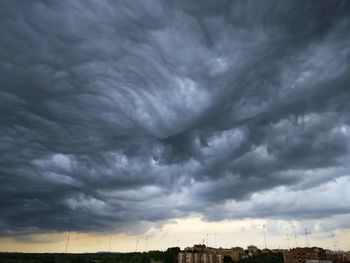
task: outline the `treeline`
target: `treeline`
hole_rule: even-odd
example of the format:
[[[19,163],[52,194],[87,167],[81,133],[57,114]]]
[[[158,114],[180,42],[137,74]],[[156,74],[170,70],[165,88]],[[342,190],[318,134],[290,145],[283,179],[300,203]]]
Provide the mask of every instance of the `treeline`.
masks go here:
[[[170,248],[165,251],[157,251],[126,253],[97,253],[75,254],[38,254],[16,253],[0,253],[0,263],[73,263],[149,263],[158,261],[165,263],[177,263],[178,259],[178,254],[181,248],[175,247],[174,248]],[[235,263],[283,263],[283,257],[282,253],[261,253],[261,254],[241,260]],[[231,257],[224,256],[224,263],[233,263]]]
[[[180,250],[177,246],[173,248],[170,248],[165,251],[157,251],[126,253],[97,253],[75,254],[40,254],[18,253],[0,253],[0,263],[60,263],[129,263],[150,263],[156,261],[161,261],[165,263],[177,263],[177,256]]]

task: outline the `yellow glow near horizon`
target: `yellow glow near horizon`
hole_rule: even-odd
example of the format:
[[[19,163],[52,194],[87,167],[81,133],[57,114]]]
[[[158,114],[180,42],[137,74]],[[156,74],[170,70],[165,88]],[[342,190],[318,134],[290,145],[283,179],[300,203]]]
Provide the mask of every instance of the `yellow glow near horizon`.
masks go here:
[[[264,244],[262,224],[284,224],[283,221],[266,222],[266,220],[258,219],[234,220],[228,220],[217,222],[205,222],[199,217],[189,217],[191,218],[178,219],[166,224],[160,228],[152,228],[141,235],[131,235],[116,233],[85,233],[71,232],[68,247],[68,253],[74,253],[108,251],[110,242],[111,242],[111,252],[127,252],[153,250],[164,250],[169,247],[178,246],[182,248],[200,243],[208,243],[209,246],[226,247],[240,246],[245,247],[251,244],[257,245],[260,248],[264,248]],[[67,233],[48,233],[46,234],[34,234],[17,237],[0,237],[1,251],[17,252],[65,252]],[[286,234],[267,231],[267,246],[270,248],[287,248],[288,244]],[[334,239],[316,233],[309,236],[310,242],[310,246],[319,246],[325,248],[334,249]],[[337,231],[336,238],[338,242],[337,248],[343,250],[350,250],[350,230],[346,229],[341,231]],[[298,246],[306,246],[305,236],[299,235],[297,239]],[[291,235],[290,240],[290,247],[295,247],[295,241]]]

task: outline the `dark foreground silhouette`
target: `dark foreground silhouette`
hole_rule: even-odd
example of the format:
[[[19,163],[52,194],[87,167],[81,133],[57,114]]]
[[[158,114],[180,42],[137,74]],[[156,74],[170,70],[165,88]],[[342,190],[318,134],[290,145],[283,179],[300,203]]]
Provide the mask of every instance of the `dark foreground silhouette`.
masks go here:
[[[165,251],[157,251],[126,253],[103,253],[105,252],[97,253],[71,254],[55,253],[0,253],[0,263],[20,263],[24,262],[29,263],[98,263],[158,263],[162,262],[165,263],[177,263],[177,256],[180,250],[177,246],[173,248],[170,248]],[[239,263],[283,263],[283,256],[274,254],[270,254],[263,254],[250,258],[240,260]],[[223,262],[228,263],[233,262],[230,257],[225,257]]]

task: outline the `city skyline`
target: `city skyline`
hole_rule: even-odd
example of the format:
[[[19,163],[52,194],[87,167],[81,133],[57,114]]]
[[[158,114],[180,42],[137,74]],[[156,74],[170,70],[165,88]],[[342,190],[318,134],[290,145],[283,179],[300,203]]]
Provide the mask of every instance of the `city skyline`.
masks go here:
[[[350,1],[322,1],[289,0],[280,1],[178,0],[93,0],[29,1],[3,0],[0,9],[0,251],[51,252],[86,252],[111,250],[125,252],[143,248],[162,249],[179,245],[183,247],[216,239],[223,247],[255,245],[262,247],[288,248],[298,244],[350,250],[350,18]]]
[[[252,224],[247,228],[248,220],[244,220],[229,222],[215,222],[200,224],[200,218],[189,218],[175,224],[167,224],[162,230],[152,229],[148,232],[141,235],[135,235],[115,233],[83,233],[71,232],[69,235],[69,241],[67,243],[68,232],[52,234],[44,234],[28,236],[15,242],[8,240],[0,239],[4,251],[16,252],[20,251],[25,252],[77,253],[92,252],[141,252],[155,250],[165,250],[170,247],[178,247],[183,248],[190,247],[194,244],[204,244],[209,247],[220,248],[229,248],[237,246],[245,248],[250,245],[254,245],[261,249],[265,248],[263,225],[267,222],[259,220],[248,223]],[[276,233],[265,232],[266,238],[266,247],[270,249],[289,249],[297,247],[320,247],[334,251],[349,251],[349,236],[350,230],[346,233],[339,233],[335,236],[327,234],[315,233],[308,232],[308,236],[305,235],[305,228],[296,231],[294,227],[291,227],[289,232],[283,233]],[[267,224],[268,227],[277,223],[273,221]]]

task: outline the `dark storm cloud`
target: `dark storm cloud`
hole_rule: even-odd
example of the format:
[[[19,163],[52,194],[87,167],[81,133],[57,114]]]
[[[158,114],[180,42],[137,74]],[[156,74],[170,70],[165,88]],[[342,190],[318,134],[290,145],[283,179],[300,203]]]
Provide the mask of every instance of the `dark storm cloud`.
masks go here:
[[[342,215],[350,212],[350,207],[327,203],[311,211],[307,201],[295,209],[276,205],[273,199],[265,200],[263,205],[256,201],[256,196],[283,187],[288,191],[323,191],[316,187],[348,175],[350,124],[349,24],[350,4],[344,1],[222,1],[3,1],[0,11],[0,110],[1,139],[0,178],[1,234],[67,230],[70,223],[77,231],[128,231],[138,223],[162,222],[196,212],[211,220],[245,217],[321,217],[330,213]],[[235,212],[228,212],[224,205],[232,202],[250,204],[247,209],[234,206]],[[291,201],[295,196],[289,193],[281,204]]]

